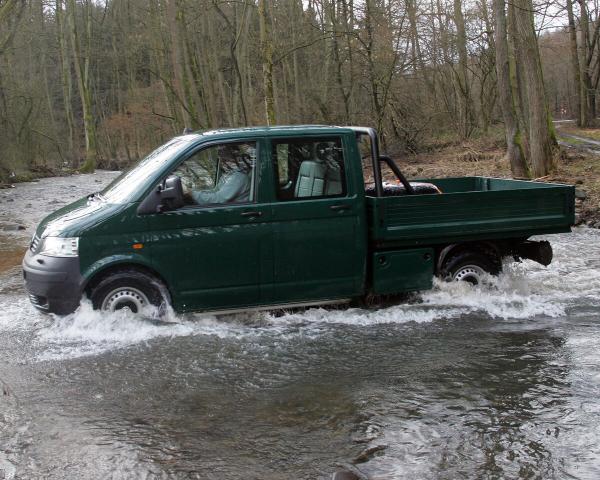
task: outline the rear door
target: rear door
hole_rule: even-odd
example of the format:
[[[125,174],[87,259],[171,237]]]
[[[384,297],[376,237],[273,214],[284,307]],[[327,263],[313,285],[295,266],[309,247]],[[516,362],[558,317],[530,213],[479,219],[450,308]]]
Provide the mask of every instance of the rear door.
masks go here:
[[[287,303],[352,297],[362,292],[365,275],[366,240],[363,193],[357,195],[357,181],[347,162],[349,158],[356,157],[355,146],[349,137],[329,135],[320,137],[273,138],[270,142],[270,151],[274,180],[274,195],[272,207],[273,245],[273,271],[272,302],[277,303]]]

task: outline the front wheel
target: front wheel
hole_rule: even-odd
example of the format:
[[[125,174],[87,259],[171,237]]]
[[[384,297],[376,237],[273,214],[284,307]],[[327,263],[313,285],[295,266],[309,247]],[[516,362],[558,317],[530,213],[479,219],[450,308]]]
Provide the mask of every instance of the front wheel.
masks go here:
[[[91,288],[90,297],[94,309],[110,312],[127,309],[136,314],[140,313],[145,309],[152,306],[157,308],[160,316],[164,313],[168,304],[168,295],[164,286],[154,277],[147,273],[132,269],[125,269],[110,273],[99,281],[96,285]]]
[[[444,261],[440,274],[442,278],[448,281],[465,281],[475,285],[480,285],[486,274],[497,275],[501,272],[501,264],[499,260],[479,252],[465,251],[449,257]]]

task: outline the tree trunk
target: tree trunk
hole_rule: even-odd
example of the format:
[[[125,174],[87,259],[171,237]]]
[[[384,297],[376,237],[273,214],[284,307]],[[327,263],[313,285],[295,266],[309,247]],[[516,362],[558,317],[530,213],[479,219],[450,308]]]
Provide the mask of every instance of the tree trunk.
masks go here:
[[[522,135],[518,123],[511,84],[507,36],[507,24],[504,0],[494,0],[494,12],[496,21],[495,30],[495,38],[497,85],[500,105],[504,121],[507,147],[507,155],[513,176],[517,178],[529,178],[530,174],[521,141]]]
[[[181,119],[182,119],[184,128],[192,128],[192,121],[188,99],[184,87],[184,73],[182,45],[178,19],[179,11],[177,0],[167,0],[166,4],[170,38],[171,55],[171,59],[173,71],[174,87],[180,107]]]
[[[579,89],[579,94],[581,98],[580,109],[581,126],[585,127],[589,126],[591,122],[590,115],[590,107],[588,94],[591,88],[591,82],[588,67],[589,33],[589,19],[586,4],[584,0],[578,0],[580,8],[580,19],[581,41],[579,47],[580,88]]]
[[[266,120],[268,125],[274,125],[276,121],[274,100],[273,77],[273,58],[272,56],[273,46],[269,23],[268,14],[266,8],[266,0],[258,0],[259,25],[263,72],[263,83],[265,103]]]
[[[339,25],[338,17],[340,7],[336,7],[336,0],[332,0],[330,7],[330,17],[331,27],[333,32],[332,37],[331,50],[334,63],[334,74],[340,97],[343,103],[344,112],[343,123],[348,124],[350,123],[350,109],[349,102],[350,90],[345,88],[344,84],[343,65],[340,54],[340,49],[338,37]]]
[[[554,167],[554,152],[556,145],[556,141],[552,127],[552,120],[548,109],[536,35],[534,27],[532,0],[514,0],[515,10],[515,24],[520,46],[523,54],[521,64],[518,66],[522,69],[526,87],[526,92],[529,114],[529,136],[530,162],[534,177],[541,177],[547,175]]]
[[[459,118],[461,134],[462,138],[468,138],[472,132],[474,115],[473,114],[472,101],[470,89],[470,82],[468,74],[468,57],[466,32],[461,0],[454,0],[454,21],[457,30],[456,47],[457,45],[459,63],[456,75],[456,81],[459,97]]]
[[[90,61],[89,48],[91,44],[91,30],[92,26],[91,7],[88,0],[85,2],[85,27],[86,51],[85,59],[82,53],[81,44],[75,16],[76,14],[76,5],[75,0],[68,0],[67,5],[69,8],[67,15],[69,19],[72,49],[75,70],[78,82],[78,88],[82,104],[84,129],[85,133],[86,155],[84,163],[80,169],[83,172],[92,172],[96,169],[97,155],[97,149],[96,128],[92,112],[91,91],[89,68]]]
[[[372,0],[365,0],[365,11],[364,20],[366,35],[366,40],[364,43],[364,47],[366,51],[367,64],[368,68],[368,74],[371,90],[372,106],[375,119],[375,125],[378,125],[383,116],[381,103],[380,101],[379,82],[376,76],[376,71],[374,59],[374,33],[372,13]],[[377,132],[381,135],[381,131]]]
[[[0,55],[10,45],[17,30],[18,25],[20,21],[26,5],[26,2],[19,0],[6,0],[0,7],[0,24],[4,22],[11,17],[13,17],[14,21],[6,33],[4,30],[0,39]]]
[[[164,98],[165,105],[169,112],[170,122],[173,133],[179,133],[180,122],[178,122],[178,117],[180,110],[177,99],[175,98],[174,87],[168,78],[165,70],[169,62],[168,57],[169,47],[165,44],[168,42],[163,34],[162,11],[159,4],[159,0],[154,0],[149,3],[149,13],[151,21],[151,28],[154,28],[155,34],[151,36],[151,43],[152,49],[155,53],[153,60],[156,70],[155,75],[159,78]]]
[[[582,94],[584,93],[584,88],[581,81],[579,60],[577,40],[577,34],[573,11],[573,7],[572,0],[566,0],[566,5],[568,17],[570,40],[572,70],[574,85],[576,91],[575,114],[575,119],[578,126],[583,126],[582,112],[586,109],[581,106],[585,102],[585,98]]]

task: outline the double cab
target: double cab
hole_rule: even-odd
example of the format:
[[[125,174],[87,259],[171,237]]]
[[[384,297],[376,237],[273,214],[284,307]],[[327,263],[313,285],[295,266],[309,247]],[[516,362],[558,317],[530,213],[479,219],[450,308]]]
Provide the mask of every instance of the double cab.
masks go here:
[[[479,177],[407,180],[393,160],[379,153],[376,131],[367,127],[281,126],[215,130],[177,136],[154,151],[100,192],[94,193],[49,215],[39,224],[23,261],[25,283],[33,306],[45,312],[65,315],[76,310],[84,296],[98,309],[110,311],[127,308],[136,313],[169,305],[177,312],[196,311],[222,312],[258,308],[279,308],[352,301],[431,288],[434,276],[477,284],[488,275],[500,273],[504,258],[529,258],[547,266],[553,257],[549,242],[529,240],[530,236],[569,232],[574,220],[574,187],[564,185]]]

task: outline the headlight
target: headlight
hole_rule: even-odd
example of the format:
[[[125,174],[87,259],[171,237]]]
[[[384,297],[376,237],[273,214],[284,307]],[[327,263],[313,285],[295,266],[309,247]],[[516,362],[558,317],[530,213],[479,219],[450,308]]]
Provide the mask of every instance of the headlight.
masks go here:
[[[43,239],[39,254],[54,257],[78,257],[78,249],[79,237],[47,237]]]

